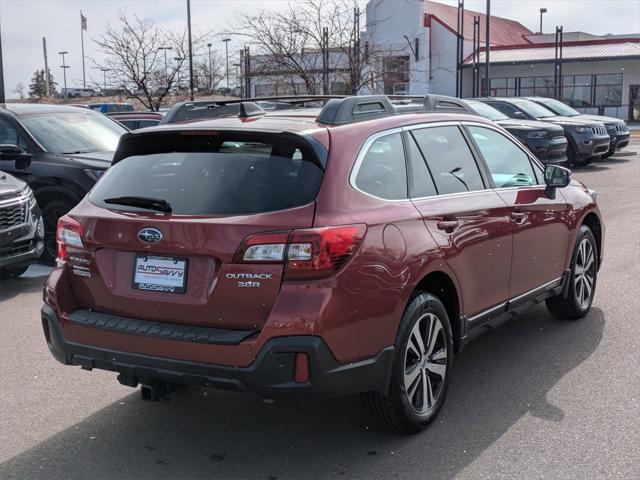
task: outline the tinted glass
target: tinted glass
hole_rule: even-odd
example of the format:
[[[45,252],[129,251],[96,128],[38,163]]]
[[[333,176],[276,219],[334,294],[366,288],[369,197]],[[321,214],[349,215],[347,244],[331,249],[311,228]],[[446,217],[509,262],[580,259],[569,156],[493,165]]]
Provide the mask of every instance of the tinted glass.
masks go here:
[[[490,102],[489,105],[499,111],[503,113],[507,116],[511,118],[513,118],[515,114],[518,110],[514,107],[511,105],[505,103],[495,102]]]
[[[134,130],[139,128],[139,121],[135,120],[118,120],[119,122],[131,130]]]
[[[5,119],[0,116],[0,144],[9,144],[16,145],[25,150],[26,150],[28,146],[26,142],[18,132],[16,128]]]
[[[493,121],[504,120],[510,118],[490,105],[480,102],[471,100],[467,100],[467,104],[478,114]]]
[[[477,165],[463,135],[458,127],[450,126],[446,127],[438,127],[415,130],[411,132],[426,160],[436,185],[439,194],[448,194],[485,189],[484,185]]]
[[[424,158],[412,136],[408,136],[408,147],[409,163],[411,171],[411,197],[418,198],[432,196],[436,195],[437,193],[433,180],[427,166]]]
[[[580,112],[579,112],[558,100],[552,99],[546,99],[541,101],[544,105],[546,107],[559,115],[570,117],[580,115]]]
[[[140,120],[139,123],[139,128],[143,128],[155,126],[159,124],[159,120]]]
[[[203,136],[181,137],[183,144],[173,141],[166,148],[169,152],[130,156],[113,165],[98,182],[89,197],[92,202],[104,208],[136,211],[135,207],[105,204],[104,200],[112,197],[135,196],[166,200],[176,215],[249,214],[291,208],[309,203],[315,199],[321,183],[323,172],[306,146],[296,146],[290,138],[278,141],[277,135],[270,135],[271,142],[249,141],[228,136],[224,139]],[[178,151],[190,148],[198,142],[202,142],[201,151]]]
[[[509,139],[495,130],[482,127],[469,126],[468,128],[486,163],[496,188],[533,185],[538,184],[528,155]]]
[[[405,158],[402,138],[400,132],[377,138],[368,149],[356,176],[355,184],[360,190],[380,198],[394,200],[407,198],[407,183]]]
[[[51,113],[45,114],[26,114],[20,116],[20,120],[25,127],[46,150],[53,153],[84,153],[100,151],[115,151],[120,137],[127,130],[116,122],[101,114],[78,108],[78,112]]]
[[[519,99],[513,99],[511,102],[529,115],[535,118],[544,118],[549,117],[556,116],[556,114],[544,107],[529,100]]]

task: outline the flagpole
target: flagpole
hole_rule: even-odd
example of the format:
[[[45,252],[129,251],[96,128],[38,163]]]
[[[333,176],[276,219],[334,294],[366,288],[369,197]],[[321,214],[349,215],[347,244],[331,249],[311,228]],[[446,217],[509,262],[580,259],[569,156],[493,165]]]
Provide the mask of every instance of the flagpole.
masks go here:
[[[82,21],[83,15],[81,10],[80,9],[81,21],[81,48],[82,58],[83,80],[83,88],[86,88],[85,65],[84,44],[83,32],[84,30],[82,23]]]

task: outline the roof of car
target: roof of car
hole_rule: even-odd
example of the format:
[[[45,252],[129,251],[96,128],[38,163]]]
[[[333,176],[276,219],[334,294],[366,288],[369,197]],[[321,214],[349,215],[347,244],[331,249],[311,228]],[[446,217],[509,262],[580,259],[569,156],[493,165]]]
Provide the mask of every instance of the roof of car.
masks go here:
[[[137,134],[151,131],[164,130],[170,131],[185,130],[246,129],[260,131],[288,131],[309,133],[320,128],[358,128],[358,125],[367,124],[369,129],[372,122],[377,123],[382,130],[422,123],[461,121],[469,121],[492,124],[491,121],[470,113],[408,112],[357,122],[340,125],[329,125],[318,122],[319,109],[302,109],[300,110],[287,110],[270,112],[259,116],[244,118],[233,116],[221,117],[210,119],[178,122],[140,129],[130,133]]]
[[[25,103],[7,103],[0,107],[17,115],[43,113],[61,113],[68,112],[89,111],[81,107],[65,105],[49,104]]]

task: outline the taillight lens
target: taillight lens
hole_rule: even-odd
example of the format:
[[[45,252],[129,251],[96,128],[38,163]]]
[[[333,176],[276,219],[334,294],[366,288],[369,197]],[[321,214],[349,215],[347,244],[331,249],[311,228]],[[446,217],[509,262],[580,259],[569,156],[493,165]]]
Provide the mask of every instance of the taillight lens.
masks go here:
[[[234,261],[238,263],[285,263],[285,279],[314,279],[327,277],[338,271],[357,250],[361,243],[366,231],[366,225],[349,225],[345,226],[303,229],[290,232],[274,232],[252,235],[245,240],[236,253]]]
[[[57,252],[57,260],[64,261],[68,260],[67,246],[70,246],[80,248],[84,248],[83,240],[84,231],[82,225],[76,220],[68,216],[63,216],[58,220],[56,232]]]

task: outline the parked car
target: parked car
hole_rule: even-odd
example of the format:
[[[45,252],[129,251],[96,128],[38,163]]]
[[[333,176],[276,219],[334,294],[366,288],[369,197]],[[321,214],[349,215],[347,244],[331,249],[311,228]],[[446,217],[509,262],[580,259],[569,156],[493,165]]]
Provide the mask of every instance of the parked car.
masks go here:
[[[560,101],[555,99],[542,97],[526,97],[527,99],[535,102],[543,106],[558,115],[582,120],[599,122],[604,124],[610,139],[610,146],[609,150],[603,157],[609,157],[629,144],[630,137],[630,133],[626,122],[617,118],[597,115],[583,114]]]
[[[511,118],[518,119],[538,120],[553,123],[563,127],[568,143],[567,155],[571,163],[577,165],[587,165],[593,160],[601,157],[609,151],[610,145],[610,140],[605,127],[602,123],[589,120],[577,119],[558,115],[541,105],[526,99],[509,97],[500,98],[489,97],[476,99],[488,104],[500,111]]]
[[[90,103],[92,104],[87,104],[87,108],[96,111],[103,113],[120,112],[133,112],[134,110],[132,103]]]
[[[44,229],[41,214],[32,191],[26,183],[0,170],[0,280],[4,280],[22,275],[31,263],[38,259],[44,250]],[[8,162],[20,161],[22,154],[12,145],[0,145],[0,169]]]
[[[118,112],[106,113],[109,117],[119,122],[130,130],[134,130],[158,125],[164,116],[164,112],[144,111],[146,112]]]
[[[523,143],[536,157],[544,163],[564,164],[568,161],[566,153],[568,143],[564,135],[564,129],[560,126],[550,123],[531,120],[517,119],[512,119],[490,105],[475,100],[463,99],[439,95],[427,95],[428,103],[434,111],[448,111],[459,112],[463,110],[476,114],[493,121],[502,127]]]
[[[45,286],[42,321],[46,342],[54,357],[64,364],[117,372],[122,385],[142,386],[143,397],[152,399],[183,382],[256,393],[266,398],[363,393],[364,404],[384,427],[403,432],[417,432],[433,420],[442,406],[451,376],[452,355],[472,338],[545,299],[552,315],[577,320],[590,310],[602,255],[604,228],[594,192],[570,178],[570,171],[554,164],[545,167],[504,129],[477,115],[426,112],[423,106],[396,106],[384,95],[329,100],[323,108],[268,113],[244,104],[244,115],[137,130],[122,137],[111,167],[91,191],[58,225],[58,261]]]
[[[33,191],[43,214],[45,233],[45,248],[43,259],[51,264],[56,258],[55,230],[58,219],[77,204],[109,166],[120,137],[127,129],[105,116],[87,109],[58,105],[34,104],[15,104],[0,105],[0,144],[16,145],[31,157],[30,165],[24,169],[17,168],[10,162],[3,162],[2,169],[27,182]]]
[[[92,97],[94,96],[96,92],[93,88],[80,88],[77,87],[73,88],[62,88],[60,96],[63,97],[73,98]]]

